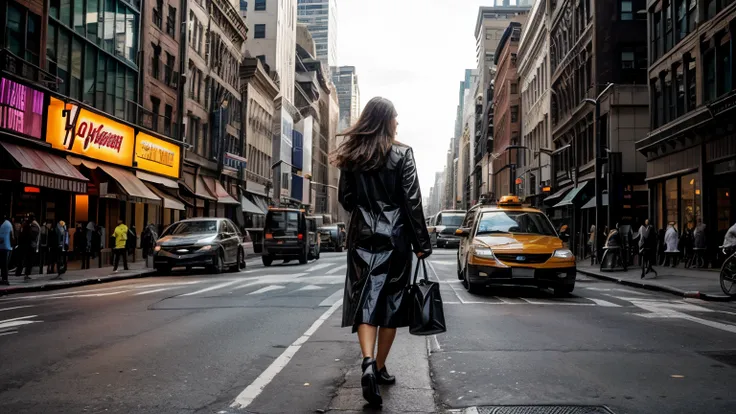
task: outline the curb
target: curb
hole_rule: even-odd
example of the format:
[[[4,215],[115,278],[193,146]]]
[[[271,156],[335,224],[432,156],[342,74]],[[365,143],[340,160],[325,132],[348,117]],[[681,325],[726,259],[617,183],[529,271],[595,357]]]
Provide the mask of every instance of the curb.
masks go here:
[[[717,295],[704,293],[697,291],[686,291],[671,287],[662,285],[658,285],[610,276],[605,274],[585,270],[578,268],[577,271],[584,274],[598,279],[615,282],[623,285],[647,290],[658,291],[672,294],[678,296],[688,298],[694,298],[707,301],[720,302],[728,302],[732,301],[736,298],[724,295]]]
[[[13,294],[22,293],[57,290],[75,287],[112,282],[116,281],[132,279],[148,277],[155,274],[155,270],[150,269],[142,271],[137,271],[133,273],[115,276],[108,276],[97,278],[93,278],[68,281],[51,282],[39,285],[22,286],[15,286],[0,288],[0,297]]]

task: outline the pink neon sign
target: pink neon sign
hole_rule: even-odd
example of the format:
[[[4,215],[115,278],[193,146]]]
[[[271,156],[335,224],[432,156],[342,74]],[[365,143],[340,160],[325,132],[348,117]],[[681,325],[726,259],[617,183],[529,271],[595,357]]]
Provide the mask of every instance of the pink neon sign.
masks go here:
[[[36,138],[41,140],[43,120],[43,112],[44,94],[31,88],[4,78],[0,78],[0,128]]]

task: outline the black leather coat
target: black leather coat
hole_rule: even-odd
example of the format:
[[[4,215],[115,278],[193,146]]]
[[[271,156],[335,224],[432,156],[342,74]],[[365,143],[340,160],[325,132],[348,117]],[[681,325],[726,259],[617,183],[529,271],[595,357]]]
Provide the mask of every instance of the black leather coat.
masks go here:
[[[342,327],[352,326],[354,332],[361,323],[390,328],[408,326],[407,307],[409,302],[406,290],[412,271],[412,260],[414,252],[422,252],[428,256],[432,251],[423,211],[422,200],[412,148],[394,143],[383,168],[373,171],[358,172],[343,170],[340,177],[339,194],[340,203],[350,214],[347,243],[348,255],[348,265],[344,296]]]

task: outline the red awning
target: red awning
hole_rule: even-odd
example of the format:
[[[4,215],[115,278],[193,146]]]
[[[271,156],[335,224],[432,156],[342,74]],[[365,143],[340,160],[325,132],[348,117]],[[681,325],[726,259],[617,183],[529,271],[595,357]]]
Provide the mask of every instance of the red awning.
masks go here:
[[[241,205],[241,203],[232,197],[220,183],[219,181],[212,177],[201,177],[207,185],[210,192],[217,197],[217,202],[223,204]]]
[[[86,193],[89,180],[65,159],[59,156],[41,150],[4,142],[1,145],[18,164],[20,168],[20,183],[78,193]]]

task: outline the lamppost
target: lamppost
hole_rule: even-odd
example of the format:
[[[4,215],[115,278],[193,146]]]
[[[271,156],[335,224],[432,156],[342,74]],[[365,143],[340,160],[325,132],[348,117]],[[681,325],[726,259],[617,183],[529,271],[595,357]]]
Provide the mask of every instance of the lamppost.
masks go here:
[[[607,146],[605,142],[602,142],[603,137],[600,126],[600,100],[614,84],[609,82],[606,87],[598,95],[595,99],[589,98],[584,99],[583,102],[594,105],[595,109],[595,128],[596,132],[595,147],[595,165],[594,169],[595,177],[594,181],[595,187],[595,218],[596,228],[594,241],[595,239],[596,256],[601,257],[597,253],[600,247],[600,240],[598,235],[602,230],[603,219],[602,208],[602,201],[603,183],[601,178],[602,166],[605,161],[603,155],[604,150]],[[609,204],[612,202],[609,195]],[[610,216],[608,220],[610,222]]]
[[[539,151],[533,151],[526,146],[518,145],[510,145],[505,148],[501,153],[497,153],[491,154],[491,158],[494,160],[500,157],[502,154],[504,152],[515,149],[517,150],[522,149],[529,151],[533,158],[537,157],[537,167],[533,169],[539,171],[540,182],[541,180],[541,157],[538,155],[545,154],[551,156],[557,152],[550,149],[544,148],[540,148]],[[514,163],[512,167],[510,173],[510,177],[511,191],[516,191],[512,189],[515,187],[514,181],[515,181],[514,174],[516,166]]]

